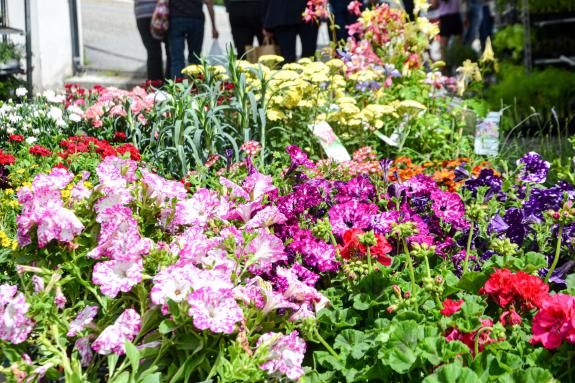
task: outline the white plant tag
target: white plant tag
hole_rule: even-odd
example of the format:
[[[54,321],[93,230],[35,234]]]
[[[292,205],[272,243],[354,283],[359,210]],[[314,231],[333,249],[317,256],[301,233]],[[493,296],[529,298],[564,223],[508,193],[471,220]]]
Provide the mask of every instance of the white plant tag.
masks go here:
[[[319,139],[320,143],[328,157],[339,163],[343,162],[350,161],[351,157],[346,149],[331,127],[325,120],[316,124],[308,125],[309,128],[315,136]]]

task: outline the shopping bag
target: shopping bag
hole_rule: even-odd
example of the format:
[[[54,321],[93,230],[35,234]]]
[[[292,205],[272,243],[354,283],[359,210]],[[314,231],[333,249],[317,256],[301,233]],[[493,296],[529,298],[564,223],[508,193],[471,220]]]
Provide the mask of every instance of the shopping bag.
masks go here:
[[[208,64],[211,65],[223,64],[225,61],[225,57],[223,56],[223,52],[219,43],[217,39],[214,39],[210,50],[207,59]]]
[[[151,35],[158,40],[164,40],[167,36],[169,25],[169,0],[158,0],[154,11],[152,16],[150,28]]]
[[[256,46],[246,45],[246,60],[252,63],[257,63],[260,57],[266,55],[280,55],[279,46],[275,44],[272,38],[266,36],[261,46]]]

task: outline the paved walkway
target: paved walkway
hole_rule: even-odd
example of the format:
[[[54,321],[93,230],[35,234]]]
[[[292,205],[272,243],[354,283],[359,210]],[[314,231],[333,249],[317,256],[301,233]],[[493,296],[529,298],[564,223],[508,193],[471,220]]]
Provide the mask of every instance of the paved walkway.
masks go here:
[[[133,0],[81,0],[82,34],[85,56],[85,66],[99,70],[112,72],[119,71],[135,74],[143,74],[145,70],[146,53],[140,38],[136,25],[133,9]],[[222,6],[216,6],[216,24],[220,34],[218,41],[222,50],[232,41],[230,28],[227,14]],[[213,43],[211,35],[211,27],[207,16],[203,49],[203,55],[209,54]],[[328,40],[327,28],[323,25],[318,41],[319,45],[326,45]]]

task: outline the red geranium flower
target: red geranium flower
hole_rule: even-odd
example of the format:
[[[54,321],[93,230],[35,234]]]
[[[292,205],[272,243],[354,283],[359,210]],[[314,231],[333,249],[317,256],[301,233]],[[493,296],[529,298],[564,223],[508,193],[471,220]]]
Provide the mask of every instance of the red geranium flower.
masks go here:
[[[533,319],[532,327],[533,337],[530,342],[533,344],[541,343],[546,349],[555,349],[561,346],[564,339],[571,343],[575,343],[575,297],[564,294],[557,294],[548,297],[543,300],[540,310]]]
[[[24,141],[24,136],[15,134],[12,134],[9,136],[9,140],[15,142],[20,142]]]
[[[11,165],[15,163],[15,158],[13,155],[5,153],[0,149],[0,165]]]
[[[493,299],[502,307],[506,307],[512,303],[518,303],[523,309],[530,310],[541,305],[543,300],[548,296],[549,290],[549,286],[543,282],[540,278],[523,272],[519,272],[515,274],[506,269],[498,269],[493,273],[480,291],[481,294],[488,295]]]
[[[29,148],[29,153],[35,155],[41,156],[43,157],[52,155],[52,152],[48,149],[40,145],[37,144]]]
[[[114,141],[119,142],[124,142],[126,139],[126,133],[122,132],[116,132],[114,136]]]
[[[365,233],[362,230],[354,228],[346,231],[343,235],[343,240],[344,246],[340,248],[341,250],[341,256],[345,259],[351,259],[352,256],[364,257],[367,253],[366,246],[360,243],[359,237]],[[380,263],[385,266],[391,266],[392,259],[385,254],[391,253],[392,247],[383,235],[375,234],[377,241],[376,245],[370,247],[370,254]]]
[[[448,298],[443,302],[443,309],[439,312],[443,315],[446,316],[450,316],[459,311],[461,306],[464,302],[463,298],[462,300],[456,301],[452,300]]]

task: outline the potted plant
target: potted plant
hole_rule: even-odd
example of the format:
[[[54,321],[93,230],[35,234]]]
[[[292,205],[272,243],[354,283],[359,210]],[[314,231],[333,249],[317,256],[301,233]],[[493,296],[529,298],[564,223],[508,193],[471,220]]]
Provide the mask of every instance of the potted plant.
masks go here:
[[[10,41],[5,41],[0,43],[0,71],[6,71],[18,68],[20,67],[20,63],[21,53],[18,46],[14,43]]]

